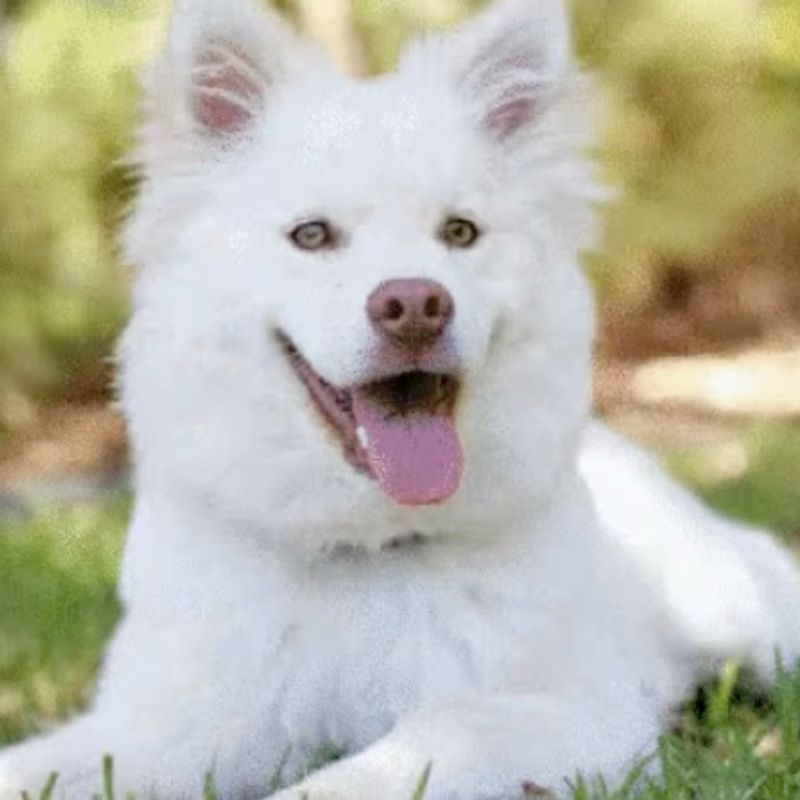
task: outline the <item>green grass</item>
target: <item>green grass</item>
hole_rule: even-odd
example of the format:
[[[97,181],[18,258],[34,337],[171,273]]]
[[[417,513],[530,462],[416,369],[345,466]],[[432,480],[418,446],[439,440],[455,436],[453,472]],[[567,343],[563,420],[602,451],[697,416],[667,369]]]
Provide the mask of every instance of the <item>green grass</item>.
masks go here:
[[[114,589],[123,528],[128,504],[127,499],[117,499],[107,504],[44,509],[31,520],[0,523],[0,745],[37,730],[52,719],[62,717],[77,709],[85,701],[103,643],[113,628],[118,612]]]
[[[699,690],[697,698],[686,706],[677,730],[664,735],[654,761],[661,766],[661,777],[657,780],[642,778],[639,771],[634,771],[625,787],[613,793],[578,782],[575,793],[576,800],[740,800],[796,800],[800,795],[800,752],[798,748],[798,732],[800,728],[800,670],[781,675],[770,697],[750,694],[722,679]]]
[[[31,520],[0,523],[0,745],[16,740],[80,708],[89,695],[102,647],[119,615],[114,590],[122,534],[129,506],[127,497],[103,504],[44,509]],[[756,694],[731,665],[718,681],[699,690],[682,711],[674,731],[665,735],[655,757],[661,764],[664,779],[654,784],[642,776],[614,794],[578,782],[574,790],[577,800],[796,800],[800,795],[800,671],[782,676],[770,694]],[[747,455],[747,469],[732,481],[710,481],[705,467],[710,461],[702,447],[670,451],[667,460],[672,469],[695,484],[713,505],[736,516],[775,528],[788,540],[797,542],[800,527],[800,432],[796,425],[745,426],[735,436]],[[536,797],[534,786],[528,796]]]

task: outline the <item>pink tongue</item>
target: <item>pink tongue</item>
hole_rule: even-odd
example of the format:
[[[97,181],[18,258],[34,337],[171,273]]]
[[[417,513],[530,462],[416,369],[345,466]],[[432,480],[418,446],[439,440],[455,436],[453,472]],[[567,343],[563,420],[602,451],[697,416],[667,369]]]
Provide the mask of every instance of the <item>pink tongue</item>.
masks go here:
[[[362,392],[355,390],[353,394],[353,410],[357,425],[362,428],[367,438],[365,450],[369,464],[380,486],[398,504],[411,506],[440,503],[451,496],[458,488],[462,470],[462,455],[460,443],[452,421],[445,414],[419,413],[403,416],[388,416],[384,408],[364,396]]]

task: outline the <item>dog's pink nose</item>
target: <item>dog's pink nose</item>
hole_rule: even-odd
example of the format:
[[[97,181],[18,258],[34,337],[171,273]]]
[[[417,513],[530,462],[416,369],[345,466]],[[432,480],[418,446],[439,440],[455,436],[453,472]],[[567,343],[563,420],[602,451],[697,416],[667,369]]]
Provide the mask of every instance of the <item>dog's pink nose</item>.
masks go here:
[[[369,297],[367,303],[367,314],[378,331],[397,345],[412,350],[420,350],[431,346],[437,342],[454,315],[455,305],[452,296],[441,284],[428,279],[415,278],[391,280],[380,284]]]

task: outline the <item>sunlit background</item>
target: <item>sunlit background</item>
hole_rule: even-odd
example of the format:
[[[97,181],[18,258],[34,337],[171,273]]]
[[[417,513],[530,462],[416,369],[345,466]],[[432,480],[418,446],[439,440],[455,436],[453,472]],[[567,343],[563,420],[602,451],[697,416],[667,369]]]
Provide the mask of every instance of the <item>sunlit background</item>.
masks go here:
[[[660,448],[667,464],[724,511],[772,526],[790,539],[800,540],[800,1],[788,0],[572,0],[575,44],[581,60],[598,75],[604,110],[596,154],[603,176],[621,190],[617,201],[602,210],[603,240],[584,260],[600,298],[595,404],[615,425]],[[116,558],[127,509],[125,436],[112,408],[110,353],[126,312],[127,272],[115,257],[114,230],[135,191],[135,180],[123,162],[136,112],[135,68],[157,49],[163,35],[168,3],[153,0],[0,0],[0,743],[18,737],[83,702],[100,644],[116,618],[113,588]],[[280,9],[320,40],[344,69],[364,73],[390,68],[404,39],[417,29],[446,25],[483,5],[473,0],[280,0]]]

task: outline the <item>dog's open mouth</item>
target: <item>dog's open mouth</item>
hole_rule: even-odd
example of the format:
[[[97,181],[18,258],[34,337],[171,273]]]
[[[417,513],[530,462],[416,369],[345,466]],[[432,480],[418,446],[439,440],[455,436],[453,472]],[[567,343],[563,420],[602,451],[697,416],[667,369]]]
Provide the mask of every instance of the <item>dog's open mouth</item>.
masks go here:
[[[306,387],[315,405],[333,429],[341,444],[345,455],[354,467],[375,479],[388,496],[399,504],[412,506],[441,503],[458,489],[462,470],[462,452],[454,421],[454,411],[459,389],[459,379],[451,374],[415,370],[401,373],[382,380],[344,388],[333,386],[322,378],[284,334],[278,333],[278,340],[291,365]]]

